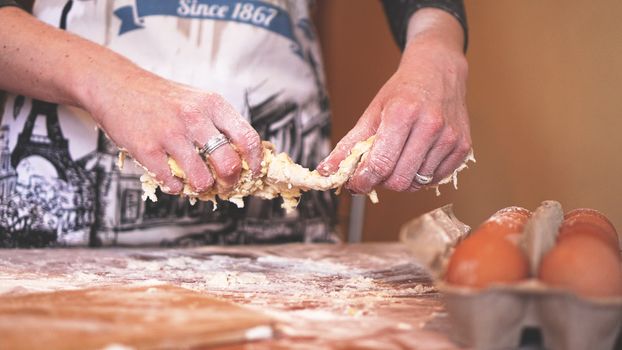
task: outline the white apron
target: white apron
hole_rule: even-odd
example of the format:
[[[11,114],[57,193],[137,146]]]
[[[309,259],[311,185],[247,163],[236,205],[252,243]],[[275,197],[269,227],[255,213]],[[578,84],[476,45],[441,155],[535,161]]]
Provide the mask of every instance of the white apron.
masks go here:
[[[43,102],[9,94],[0,105],[2,124],[0,132],[0,246],[99,245],[183,245],[264,243],[298,241],[334,241],[336,202],[332,194],[311,192],[304,195],[296,213],[287,216],[280,208],[280,200],[269,201],[249,198],[243,210],[223,202],[215,212],[207,202],[193,206],[180,197],[160,194],[158,202],[142,202],[139,178],[142,171],[128,162],[122,171],[116,167],[116,148],[97,128],[86,112],[77,108]],[[35,2],[33,14],[41,20],[91,40],[127,57],[140,66],[162,77],[221,94],[247,118],[263,139],[273,142],[279,150],[288,152],[297,162],[312,168],[329,152],[329,113],[319,46],[309,15],[308,1],[290,0],[259,1],[211,0],[46,0]]]

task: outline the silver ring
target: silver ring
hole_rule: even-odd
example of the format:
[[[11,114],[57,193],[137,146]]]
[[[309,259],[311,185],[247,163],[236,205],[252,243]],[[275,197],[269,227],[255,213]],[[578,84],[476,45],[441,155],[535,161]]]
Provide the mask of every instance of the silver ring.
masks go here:
[[[427,176],[416,173],[415,176],[415,181],[422,185],[426,185],[432,182],[433,178],[433,176]]]
[[[199,151],[199,155],[207,156],[214,152],[215,150],[224,145],[229,143],[228,139],[225,135],[221,133],[209,139],[205,144]]]

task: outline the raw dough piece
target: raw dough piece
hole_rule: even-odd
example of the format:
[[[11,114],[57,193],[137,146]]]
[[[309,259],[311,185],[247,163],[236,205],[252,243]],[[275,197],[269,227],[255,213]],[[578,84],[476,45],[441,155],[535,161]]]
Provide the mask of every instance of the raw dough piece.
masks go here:
[[[338,170],[334,174],[327,176],[320,175],[316,170],[312,171],[297,164],[285,153],[275,154],[273,144],[263,141],[263,159],[261,165],[261,174],[254,178],[246,161],[242,161],[242,169],[239,181],[232,191],[225,193],[219,193],[216,187],[204,192],[197,192],[185,182],[186,174],[171,157],[168,162],[173,175],[184,180],[185,184],[182,195],[187,196],[192,204],[199,200],[213,202],[215,207],[217,196],[221,199],[235,203],[240,208],[244,206],[243,198],[250,195],[266,199],[271,199],[281,196],[283,200],[282,207],[288,212],[292,211],[297,205],[302,192],[310,190],[326,191],[332,189],[340,189],[354,173],[361,160],[369,151],[373,143],[374,135],[368,139],[357,143],[346,158],[340,164]],[[143,191],[143,200],[150,199],[157,202],[156,190],[161,184],[155,179],[154,175],[146,171],[140,178]],[[463,165],[450,176],[440,181],[439,185],[453,180],[456,186],[456,176],[459,171],[465,168],[468,160],[474,160],[471,153]],[[377,194],[373,189],[368,195],[373,203],[378,202]]]

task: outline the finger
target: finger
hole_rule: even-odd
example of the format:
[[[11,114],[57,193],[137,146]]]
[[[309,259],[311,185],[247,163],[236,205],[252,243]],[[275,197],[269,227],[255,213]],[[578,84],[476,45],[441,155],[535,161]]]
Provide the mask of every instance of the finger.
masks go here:
[[[168,165],[168,157],[164,149],[158,146],[144,146],[142,152],[133,154],[133,156],[139,164],[145,168],[150,173],[154,175],[156,180],[161,184],[161,188],[163,192],[171,194],[179,194],[183,189],[183,184],[181,180],[172,175],[171,171]]]
[[[349,189],[357,193],[368,193],[378,184],[384,181],[393,171],[401,154],[413,124],[415,112],[413,104],[400,100],[395,100],[386,107],[383,111],[384,115],[376,133],[376,138],[367,156],[358,167],[354,175],[350,180],[347,186]]]
[[[241,154],[243,159],[247,162],[253,174],[258,175],[261,170],[261,163],[263,159],[263,150],[260,137],[256,130],[227,102],[220,98],[216,104],[216,109],[212,116],[212,120],[216,128],[222,131]]]
[[[214,172],[217,186],[220,193],[226,193],[232,190],[239,179],[242,167],[240,156],[230,144],[224,144],[205,157],[207,160]],[[214,137],[222,133],[211,123],[207,123],[203,128],[194,132],[197,143],[203,145]]]
[[[167,152],[176,162],[184,172],[188,183],[196,192],[203,192],[208,190],[214,185],[214,179],[209,169],[194,147],[192,140],[185,137],[169,137],[166,141],[165,148]]]
[[[471,141],[462,139],[464,140],[459,141],[455,149],[440,163],[435,172],[434,177],[436,182],[440,181],[450,175],[459,167],[465,162],[471,150],[472,146]]]
[[[367,139],[375,133],[377,125],[371,125],[370,120],[375,120],[374,116],[379,115],[381,111],[377,104],[369,107],[363,114],[357,123],[337,144],[329,156],[320,162],[317,167],[317,171],[323,176],[331,175],[337,171],[341,162],[347,157],[356,143]]]
[[[410,132],[401,156],[398,161],[393,172],[383,184],[387,188],[396,191],[406,191],[410,188],[416,173],[425,159],[425,156],[436,140],[438,136],[426,129],[417,128],[417,123]]]
[[[432,147],[426,155],[424,160],[419,168],[416,172],[417,173],[424,176],[432,176],[434,179],[434,175],[438,166],[452,151],[456,147],[458,138],[458,133],[452,128],[449,127],[444,129]],[[412,183],[412,191],[420,188],[425,184],[421,184],[415,179]]]

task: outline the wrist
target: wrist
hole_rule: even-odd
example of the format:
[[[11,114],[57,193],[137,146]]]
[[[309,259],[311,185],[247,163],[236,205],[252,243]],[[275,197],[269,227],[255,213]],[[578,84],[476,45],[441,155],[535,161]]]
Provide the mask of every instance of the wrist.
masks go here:
[[[418,11],[410,18],[406,45],[400,63],[400,68],[407,68],[420,65],[426,62],[454,71],[467,73],[468,68],[467,60],[463,50],[464,39],[464,35],[462,27],[458,21],[450,14],[442,10],[431,8],[426,8]]]
[[[454,16],[443,10],[435,8],[425,8],[417,11],[413,14],[409,20],[406,42],[406,48],[414,43],[429,46],[433,45],[448,51],[457,51],[463,54],[465,37],[464,31],[461,24]]]
[[[103,110],[111,106],[114,102],[116,95],[132,92],[131,85],[137,81],[144,79],[151,74],[141,69],[130,61],[123,57],[110,51],[101,51],[102,56],[91,55],[87,54],[81,59],[85,64],[83,68],[74,70],[71,80],[71,90],[69,93],[74,99],[77,105],[90,113],[97,123],[101,124],[104,122],[98,118],[104,115]]]
[[[125,77],[132,75],[132,71],[141,70],[124,57],[100,45],[71,33],[60,31],[54,28],[46,28],[51,41],[55,43],[55,52],[47,57],[46,66],[58,67],[55,69],[48,69],[44,71],[49,77],[49,86],[58,91],[53,100],[58,103],[76,106],[91,112],[100,103],[99,101],[110,87],[115,89],[108,92],[118,93],[124,84],[121,80]]]

